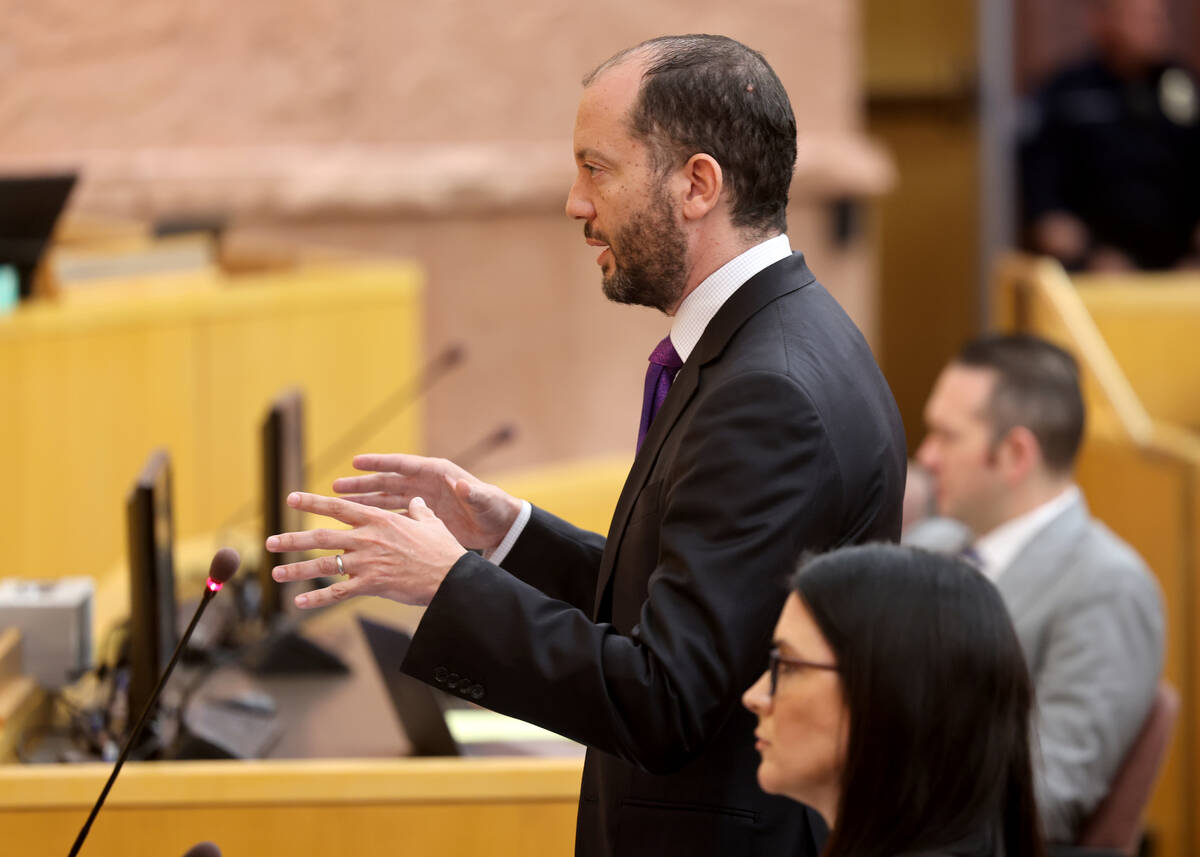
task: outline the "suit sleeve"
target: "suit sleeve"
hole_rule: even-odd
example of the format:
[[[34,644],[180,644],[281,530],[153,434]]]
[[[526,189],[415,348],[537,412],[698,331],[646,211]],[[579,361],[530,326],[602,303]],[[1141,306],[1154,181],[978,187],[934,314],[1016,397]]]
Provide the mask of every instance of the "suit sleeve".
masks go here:
[[[1035,665],[1037,712],[1035,728],[1041,755],[1035,767],[1038,801],[1048,842],[1073,843],[1083,822],[1107,793],[1108,786],[1141,728],[1150,706],[1162,668],[1163,636],[1162,606],[1156,588],[1148,573],[1130,577],[1128,568],[1124,575],[1132,585],[1107,587],[1104,591],[1080,594],[1080,600],[1065,606],[1052,625],[1041,665]]]
[[[535,506],[528,524],[501,565],[508,572],[551,598],[565,602],[589,615],[593,612],[594,595],[605,542],[602,536],[576,527]]]
[[[766,650],[785,595],[784,582],[802,549],[823,547],[840,514],[842,492],[836,458],[819,414],[794,380],[774,373],[747,374],[710,392],[690,423],[674,463],[660,513],[659,556],[649,576],[648,593],[637,625],[628,636],[471,554],[456,563],[427,609],[402,668],[426,682],[448,674],[468,677],[481,705],[537,724],[656,773],[673,772],[702,751],[739,702],[741,694],[764,669]]]

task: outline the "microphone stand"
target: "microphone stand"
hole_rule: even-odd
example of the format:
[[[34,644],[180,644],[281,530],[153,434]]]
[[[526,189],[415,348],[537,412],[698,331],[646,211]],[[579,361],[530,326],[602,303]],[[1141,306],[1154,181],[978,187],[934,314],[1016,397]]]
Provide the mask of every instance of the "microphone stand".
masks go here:
[[[176,647],[169,663],[153,690],[152,695],[142,711],[138,720],[126,741],[118,760],[90,814],[80,831],[68,856],[76,857],[81,849],[90,829],[128,756],[150,717],[164,687],[207,605],[224,584],[217,582],[210,577],[207,581],[201,601],[191,621]]]

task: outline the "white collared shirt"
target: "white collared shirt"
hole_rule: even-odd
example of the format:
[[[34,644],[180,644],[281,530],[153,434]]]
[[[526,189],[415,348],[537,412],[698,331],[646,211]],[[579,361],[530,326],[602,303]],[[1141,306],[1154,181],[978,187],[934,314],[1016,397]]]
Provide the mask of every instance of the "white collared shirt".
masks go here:
[[[1006,571],[1018,554],[1040,531],[1080,498],[1080,492],[1077,486],[1071,485],[1057,496],[1022,515],[1006,522],[975,541],[973,548],[980,558],[981,571],[994,583]]]
[[[780,234],[764,241],[735,257],[712,273],[685,297],[675,315],[669,335],[673,346],[683,362],[687,360],[710,322],[727,300],[748,280],[766,268],[790,256],[792,252],[789,237],[785,234]],[[494,551],[485,554],[485,558],[499,565],[508,554],[527,524],[532,512],[531,504],[523,499],[521,511],[508,532]]]
[[[682,361],[686,362],[711,320],[724,304],[742,285],[759,272],[791,255],[790,241],[786,234],[781,234],[760,243],[731,260],[703,280],[681,303],[674,317],[670,332],[671,342]]]

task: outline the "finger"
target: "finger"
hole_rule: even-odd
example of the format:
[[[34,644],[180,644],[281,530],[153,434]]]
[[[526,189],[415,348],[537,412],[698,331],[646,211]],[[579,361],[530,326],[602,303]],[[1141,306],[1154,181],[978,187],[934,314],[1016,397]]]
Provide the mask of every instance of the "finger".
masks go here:
[[[356,595],[362,586],[356,578],[350,578],[336,582],[330,586],[297,595],[294,600],[297,607],[303,609],[309,609],[326,606],[344,601]]]
[[[354,526],[365,524],[373,520],[373,513],[368,507],[342,499],[303,492],[293,492],[288,495],[287,502],[290,507],[315,514],[335,519]]]
[[[408,506],[408,513],[410,518],[417,521],[422,521],[436,519],[436,516],[421,497],[414,497],[410,502]]]
[[[375,493],[373,494],[351,494],[343,495],[341,499],[367,506],[393,511],[398,511],[406,508],[409,499],[402,495],[387,493]]]
[[[357,470],[368,471],[398,473],[402,475],[415,475],[429,459],[421,456],[398,453],[396,454],[364,454],[356,455],[353,459],[353,465]]]
[[[475,505],[482,501],[482,493],[468,480],[462,479],[456,480],[448,479],[451,488],[458,499],[465,504]]]
[[[336,576],[340,573],[337,568],[335,555],[331,555],[279,566],[272,570],[272,578],[278,582],[317,579],[315,578]]]
[[[266,541],[265,546],[268,551],[276,553],[317,550],[348,550],[355,546],[355,538],[351,530],[316,529],[307,531],[292,532],[270,536]]]
[[[335,479],[332,486],[334,491],[340,494],[353,493],[370,493],[386,491],[394,491],[404,484],[404,478],[392,473],[373,473],[368,475],[341,477]]]

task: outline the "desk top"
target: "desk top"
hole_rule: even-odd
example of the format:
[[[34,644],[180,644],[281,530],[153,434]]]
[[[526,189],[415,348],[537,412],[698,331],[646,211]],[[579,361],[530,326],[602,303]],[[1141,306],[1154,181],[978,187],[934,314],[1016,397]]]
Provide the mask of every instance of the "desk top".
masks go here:
[[[252,762],[205,761],[185,762],[133,762],[125,766],[105,806],[169,806],[262,803],[280,804],[299,803],[345,804],[450,801],[577,800],[583,759],[489,758],[365,760],[268,760]],[[0,765],[0,807],[33,809],[42,808],[91,807],[111,769],[108,764],[89,764],[44,766]]]

